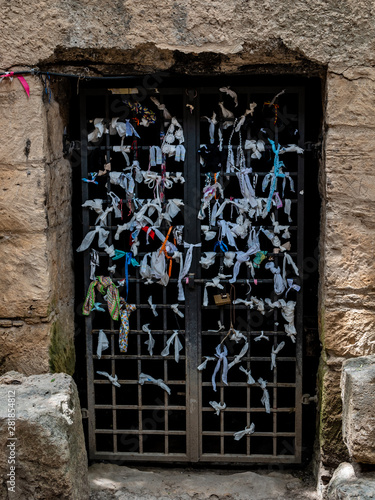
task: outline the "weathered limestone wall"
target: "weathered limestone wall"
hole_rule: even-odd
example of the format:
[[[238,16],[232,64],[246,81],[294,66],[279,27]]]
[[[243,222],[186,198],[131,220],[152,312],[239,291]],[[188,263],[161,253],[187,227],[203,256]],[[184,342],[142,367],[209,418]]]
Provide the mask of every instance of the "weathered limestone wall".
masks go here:
[[[320,447],[325,464],[334,466],[346,456],[341,434],[340,372],[343,359],[374,353],[375,337],[373,302],[374,294],[375,182],[373,168],[375,157],[374,125],[375,55],[374,47],[375,29],[373,2],[369,0],[318,0],[277,2],[248,0],[184,1],[167,0],[157,5],[153,0],[103,2],[98,0],[34,2],[2,2],[2,23],[0,51],[1,65],[7,69],[35,66],[79,73],[86,65],[94,72],[110,73],[173,71],[182,73],[245,72],[283,72],[321,75],[326,84],[325,101],[325,145],[320,183],[323,206],[321,248],[320,324],[323,353],[319,372],[320,388]],[[32,96],[28,101],[18,82],[0,84],[1,134],[0,159],[3,196],[0,200],[3,286],[0,315],[10,327],[1,329],[2,370],[15,369],[29,373],[40,373],[50,368],[68,370],[72,361],[72,288],[69,195],[70,177],[68,164],[61,157],[62,126],[57,105],[42,105],[41,86],[30,77]],[[31,140],[30,153],[25,155],[26,139]]]
[[[0,178],[2,195],[0,199],[0,245],[1,250],[0,269],[2,284],[0,295],[0,373],[15,369],[28,375],[46,372],[52,370],[73,373],[74,369],[73,285],[72,270],[70,187],[70,165],[62,156],[62,127],[57,103],[45,105],[42,101],[43,88],[37,79],[28,78],[31,95],[29,100],[18,80],[0,85],[0,106],[2,118],[0,122]]]

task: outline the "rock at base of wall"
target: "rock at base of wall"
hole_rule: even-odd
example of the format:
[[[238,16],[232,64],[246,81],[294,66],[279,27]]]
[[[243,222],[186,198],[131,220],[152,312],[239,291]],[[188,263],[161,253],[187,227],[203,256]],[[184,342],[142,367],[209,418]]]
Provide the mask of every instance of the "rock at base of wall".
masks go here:
[[[28,376],[12,371],[0,377],[0,444],[1,448],[0,461],[0,470],[2,481],[0,485],[0,499],[15,498],[19,500],[86,500],[89,496],[87,473],[87,461],[77,388],[72,378],[64,373]],[[12,416],[13,400],[15,400],[15,436],[17,440],[9,439],[14,425],[9,425],[8,412]],[[7,491],[13,484],[6,481],[7,474],[14,472],[15,492]],[[15,470],[11,469],[12,464],[8,461],[15,459]]]
[[[343,438],[352,459],[359,463],[368,463],[375,464],[375,355],[370,355],[346,360],[343,365],[341,382],[342,398],[343,403],[342,422]]]
[[[335,471],[326,491],[325,498],[327,500],[362,500],[375,499],[375,474],[364,474],[359,477],[357,477],[352,465],[348,463],[342,463]]]

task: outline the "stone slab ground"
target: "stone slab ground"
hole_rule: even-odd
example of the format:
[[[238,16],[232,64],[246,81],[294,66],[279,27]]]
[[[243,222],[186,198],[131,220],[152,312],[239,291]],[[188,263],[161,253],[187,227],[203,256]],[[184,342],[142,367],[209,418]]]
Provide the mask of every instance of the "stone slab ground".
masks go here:
[[[318,498],[313,485],[308,485],[300,479],[288,473],[280,472],[228,472],[221,470],[193,470],[188,468],[180,469],[133,468],[111,464],[95,464],[89,468],[90,500],[191,500],[232,500],[288,500],[292,499],[305,500],[317,500]]]

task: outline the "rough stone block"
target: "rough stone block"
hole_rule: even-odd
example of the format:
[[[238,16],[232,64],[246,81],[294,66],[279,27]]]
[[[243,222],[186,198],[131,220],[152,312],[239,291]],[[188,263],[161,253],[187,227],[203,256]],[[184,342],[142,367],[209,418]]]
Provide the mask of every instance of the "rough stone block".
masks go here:
[[[348,360],[344,362],[342,372],[341,384],[343,407],[343,417],[342,421],[344,441],[353,460],[360,463],[368,463],[375,464],[375,417],[374,413],[375,403],[375,355],[371,355]]]
[[[0,463],[1,478],[5,478],[9,471],[8,457],[9,453],[7,446],[10,442],[8,430],[7,405],[8,396],[14,394],[16,402],[15,432],[17,439],[15,443],[16,458],[15,483],[15,493],[13,497],[22,500],[38,499],[43,500],[57,499],[64,500],[87,500],[89,496],[87,474],[87,460],[82,425],[79,400],[76,386],[72,378],[65,374],[49,374],[26,377],[16,372],[9,372],[0,378],[0,396],[3,403],[0,407],[0,442],[1,446]],[[0,486],[0,498],[12,498],[12,494],[8,495],[6,483],[2,482]]]
[[[324,500],[360,500],[375,499],[375,476],[372,474],[364,474],[359,477],[357,477],[352,465],[348,463],[342,463],[335,471],[325,493]]]
[[[47,227],[46,194],[45,168],[38,165],[32,165],[26,166],[23,164],[16,166],[9,166],[3,165],[0,170],[0,184],[1,188],[0,207],[0,232],[15,232],[32,233],[44,231]]]
[[[11,82],[7,81],[2,83],[2,92],[0,92],[0,108],[2,113],[0,123],[0,135],[2,139],[0,146],[0,158],[2,163],[11,164],[17,164],[24,163],[25,167],[30,162],[45,161],[48,146],[45,106],[41,98],[43,90],[42,84],[39,80],[32,78],[28,78],[28,82],[30,87],[30,97],[29,99],[19,81],[15,79]]]
[[[341,365],[339,361],[328,365],[321,359],[318,373],[319,387],[321,388],[319,405],[320,409],[319,436],[320,449],[322,462],[329,467],[336,466],[341,462],[348,459],[348,454],[342,439],[342,426],[341,422],[342,414],[342,407],[339,384],[340,380],[340,371]]]
[[[1,346],[0,369],[1,374],[13,370],[21,372],[28,375],[45,373],[49,371],[49,347],[51,340],[51,332],[52,326],[48,323],[29,325],[24,322],[22,326],[14,326],[6,327],[0,326],[0,340]]]
[[[347,125],[352,127],[373,125],[369,121],[368,116],[375,113],[375,107],[372,97],[375,90],[375,70],[372,68],[365,68],[354,68],[349,71],[344,71],[342,75],[328,72],[327,79],[327,103],[326,122],[329,126],[342,125]]]
[[[0,296],[0,318],[31,318],[36,316],[47,317],[51,309],[49,301],[51,290],[49,274],[49,265],[47,253],[47,236],[43,233],[35,233],[33,234],[17,234],[3,235],[1,246],[2,257],[0,261],[0,274],[2,278],[2,284]]]
[[[375,354],[375,318],[373,312],[365,309],[358,309],[343,306],[327,307],[324,314],[324,329],[322,332],[322,340],[324,347],[330,354],[342,357],[355,356],[362,356],[371,354]]]

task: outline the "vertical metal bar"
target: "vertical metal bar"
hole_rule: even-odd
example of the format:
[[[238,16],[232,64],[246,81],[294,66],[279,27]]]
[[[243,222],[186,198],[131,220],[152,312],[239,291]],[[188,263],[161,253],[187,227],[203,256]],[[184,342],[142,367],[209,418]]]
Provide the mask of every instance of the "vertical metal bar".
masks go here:
[[[196,285],[195,290],[185,286],[185,334],[186,356],[186,383],[187,453],[191,462],[198,462],[201,451],[201,382],[201,373],[196,369],[201,358],[201,287]],[[200,201],[200,166],[197,152],[199,145],[199,118],[200,114],[199,105],[200,92],[198,88],[183,93],[183,119],[185,135],[186,156],[184,166],[185,183],[184,188],[184,200],[185,204],[184,211],[184,233],[185,241],[189,243],[196,243],[200,241],[200,225],[197,217]],[[194,247],[191,273],[198,275],[199,265],[200,250]],[[194,112],[190,113],[186,105],[194,98]]]
[[[94,369],[93,356],[92,323],[91,316],[87,316],[85,320],[86,352],[87,374],[87,386],[88,408],[89,417],[88,424],[89,457],[93,458],[95,454],[96,444],[95,435],[96,421],[94,408],[95,402]],[[87,120],[86,122],[86,92],[82,90],[80,96],[80,118],[81,140],[81,177],[88,178]],[[88,249],[84,253],[84,288],[86,294],[90,281],[89,277],[90,259],[90,254]],[[89,224],[89,213],[88,209],[82,208],[83,233],[84,235],[88,232]],[[89,187],[88,183],[82,182],[82,200],[88,199]]]
[[[295,422],[295,455],[297,461],[301,461],[302,455],[302,406],[301,402],[302,396],[302,361],[303,351],[302,347],[303,337],[303,285],[297,296],[297,305],[296,326],[297,330],[296,343],[296,378],[295,409],[296,407]],[[297,265],[301,276],[303,276],[304,242],[304,159],[302,155],[298,155],[298,174],[297,193],[298,205],[297,228],[297,243],[298,247],[297,254]],[[303,88],[300,88],[298,94],[298,110],[300,139],[302,145],[305,139],[305,92]]]
[[[168,403],[168,395],[164,390],[164,432],[165,430],[164,439],[164,451],[166,454],[169,447],[168,438],[168,409],[167,411]],[[164,346],[167,340],[167,336],[166,332],[168,329],[167,313],[168,315],[167,306],[167,291],[165,287],[163,287],[163,305],[164,303],[163,312],[163,327],[164,333],[163,337],[164,341]],[[164,357],[164,380],[169,382],[168,364],[168,357]]]

